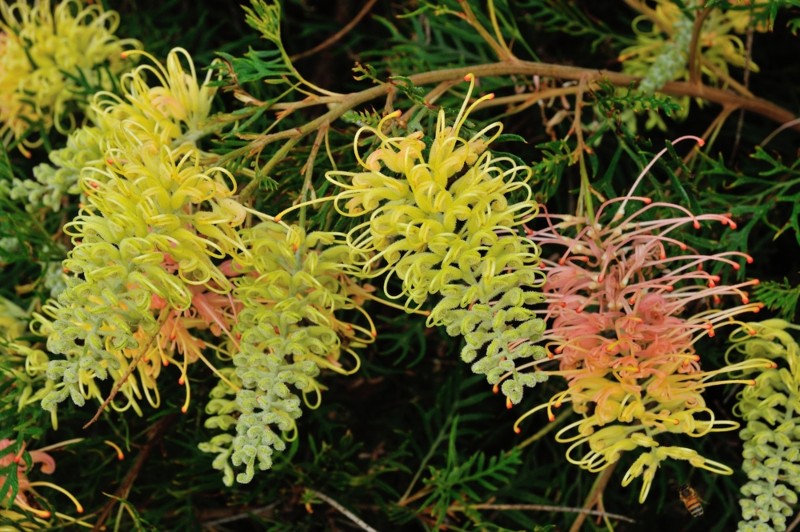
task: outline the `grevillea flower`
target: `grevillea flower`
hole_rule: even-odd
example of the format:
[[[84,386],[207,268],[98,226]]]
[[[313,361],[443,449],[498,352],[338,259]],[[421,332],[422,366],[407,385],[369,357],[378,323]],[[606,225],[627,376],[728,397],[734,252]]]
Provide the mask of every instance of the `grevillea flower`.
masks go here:
[[[78,0],[64,0],[53,9],[50,0],[38,0],[32,3],[24,0],[9,4],[4,0],[0,2],[0,127],[0,138],[5,145],[12,139],[22,140],[33,125],[46,133],[53,127],[64,135],[74,128],[77,121],[76,114],[84,109],[91,91],[112,88],[114,78],[132,66],[132,62],[123,57],[124,51],[140,47],[138,41],[114,37],[119,21],[119,15],[113,11],[104,11],[100,4],[85,6]],[[42,140],[26,136],[19,148],[37,146]]]
[[[229,350],[233,355],[234,368],[226,368],[206,407],[209,417],[205,426],[225,431],[200,446],[201,450],[217,454],[212,466],[224,472],[223,480],[227,486],[234,482],[234,468],[244,468],[235,477],[237,482],[248,483],[254,476],[256,465],[261,471],[271,467],[273,453],[285,449],[285,442],[296,438],[296,420],[301,414],[301,398],[310,409],[319,405],[322,386],[316,379],[323,368],[348,376],[358,370],[361,361],[354,350],[372,342],[376,334],[371,321],[355,301],[362,290],[347,279],[354,271],[350,247],[334,241],[334,234],[317,232],[306,234],[301,228],[266,221],[241,232],[249,253],[234,258],[231,269],[241,275],[235,278],[233,296],[241,302]],[[360,311],[369,324],[369,329],[342,320],[336,314],[353,310]],[[343,361],[344,355],[352,356],[352,362]]]
[[[32,507],[31,495],[35,495],[40,498],[36,492],[35,487],[48,487],[66,495],[74,504],[78,513],[82,513],[83,509],[79,502],[65,489],[55,484],[45,481],[32,481],[27,476],[37,464],[41,472],[49,475],[55,471],[56,465],[54,458],[47,451],[53,447],[27,451],[27,458],[23,455],[25,448],[24,444],[20,446],[19,452],[9,452],[16,441],[7,439],[0,439],[0,492],[6,492],[6,500],[0,499],[0,516],[15,520],[21,516],[14,509],[32,513],[36,518],[44,520],[49,519],[52,515],[50,511]],[[1,472],[7,471],[16,476],[15,480],[16,488],[5,485],[13,481]],[[46,522],[38,521],[40,525],[47,526]]]
[[[736,429],[737,423],[717,419],[702,397],[707,386],[746,381],[712,380],[719,375],[749,368],[762,368],[774,365],[766,359],[752,359],[716,370],[703,369],[695,345],[700,338],[714,335],[717,327],[730,323],[741,313],[758,311],[761,304],[751,303],[744,289],[758,283],[755,279],[732,285],[721,285],[719,276],[707,271],[717,264],[739,270],[741,261],[751,262],[750,256],[732,250],[706,256],[680,240],[687,227],[697,231],[703,222],[717,222],[734,230],[736,224],[726,215],[709,214],[695,215],[680,206],[630,194],[606,201],[598,210],[595,218],[544,213],[542,219],[547,226],[531,233],[531,239],[556,260],[545,260],[547,281],[543,288],[547,305],[544,315],[550,325],[543,337],[550,357],[527,365],[535,373],[564,376],[569,386],[544,404],[528,412],[520,420],[545,407],[552,421],[554,408],[568,402],[581,418],[557,432],[556,440],[568,444],[567,460],[594,473],[616,462],[624,452],[644,449],[623,478],[623,486],[642,474],[644,481],[639,500],[645,500],[657,467],[666,458],[688,460],[693,466],[719,473],[732,473],[731,469],[682,446],[665,446],[660,436],[668,434],[698,437],[714,432]],[[728,308],[717,308],[725,295],[737,298],[741,304]],[[557,363],[558,369],[542,369]]]
[[[490,384],[497,384],[501,375],[511,372],[512,377],[503,384],[503,391],[510,403],[520,402],[524,387],[536,385],[539,374],[519,374],[515,369],[517,360],[545,356],[542,348],[534,344],[544,326],[528,305],[541,300],[537,289],[542,283],[538,248],[519,231],[520,225],[536,216],[537,208],[527,183],[532,171],[509,158],[496,156],[487,148],[502,130],[502,123],[494,122],[468,138],[461,137],[468,115],[478,104],[494,96],[486,95],[469,105],[475,78],[469,74],[470,90],[453,125],[447,125],[443,109],[439,114],[429,148],[422,139],[422,132],[397,137],[387,136],[382,130],[399,112],[388,114],[376,128],[362,127],[356,135],[354,147],[361,170],[357,172],[329,172],[325,177],[343,190],[334,197],[336,210],[345,217],[370,216],[347,234],[347,242],[359,256],[363,256],[361,276],[369,277],[385,274],[384,289],[390,298],[403,298],[406,311],[422,306],[433,295],[440,296],[428,318],[428,326],[444,325],[450,335],[464,335],[466,344],[461,356],[478,373],[486,375]],[[374,135],[381,145],[363,158],[358,147],[365,132]],[[402,283],[399,293],[390,295],[391,277],[397,277]]]
[[[155,381],[161,364],[177,363],[181,369],[179,383],[187,388],[186,365],[202,358],[202,343],[187,333],[189,328],[229,334],[235,302],[216,296],[229,293],[233,286],[219,264],[232,254],[245,252],[236,230],[244,221],[245,209],[232,198],[237,184],[226,169],[210,166],[196,144],[215,91],[198,82],[190,59],[185,70],[186,51],[176,49],[169,53],[165,66],[143,64],[123,78],[123,96],[99,93],[92,103],[94,122],[90,138],[99,140],[102,159],[91,157],[80,171],[80,185],[85,201],[78,216],[64,228],[75,246],[63,265],[71,274],[67,288],[37,316],[38,331],[48,337],[48,350],[65,358],[48,362],[46,374],[55,387],[43,398],[43,406],[52,412],[68,395],[79,406],[88,398],[102,399],[103,394],[95,381],[112,377],[126,401],[111,406],[121,410],[132,408],[140,413],[137,401],[145,397],[155,407],[159,402]],[[163,85],[148,86],[152,80]]]
[[[650,92],[658,89],[668,81],[689,79],[688,63],[689,49],[694,21],[691,13],[671,0],[657,0],[654,8],[645,6],[644,2],[635,2],[644,14],[634,19],[633,26],[638,43],[622,51],[619,58],[625,72],[644,77],[640,89]],[[747,58],[745,47],[740,37],[734,34],[744,32],[748,27],[751,14],[746,10],[738,9],[724,10],[716,8],[710,10],[704,20],[698,42],[698,52],[703,59],[702,72],[712,80],[718,80],[721,75],[728,75],[729,65],[747,69],[757,72],[758,66]]]
[[[735,412],[742,417],[746,425],[740,433],[743,444],[743,470],[749,479],[741,488],[742,497],[739,501],[742,511],[739,531],[786,530],[787,519],[794,515],[800,489],[800,368],[800,346],[791,331],[799,331],[800,327],[779,319],[771,319],[760,322],[745,324],[730,335],[731,347],[728,352],[728,357],[742,358],[746,360],[758,357],[775,361],[779,367],[765,370],[755,377],[755,385],[741,391]]]

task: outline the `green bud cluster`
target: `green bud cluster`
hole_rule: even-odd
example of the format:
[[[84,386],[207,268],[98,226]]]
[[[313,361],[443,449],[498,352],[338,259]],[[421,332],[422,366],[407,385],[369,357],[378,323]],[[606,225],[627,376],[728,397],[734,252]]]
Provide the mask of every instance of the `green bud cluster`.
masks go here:
[[[535,373],[523,374],[516,371],[520,360],[545,357],[545,349],[533,344],[544,332],[544,323],[530,307],[543,300],[538,288],[544,283],[538,248],[518,228],[536,215],[538,208],[527,183],[532,170],[507,157],[498,157],[486,148],[501,133],[502,125],[496,121],[468,139],[458,136],[469,112],[489,94],[468,108],[466,100],[453,126],[446,126],[444,111],[440,112],[432,144],[427,148],[420,132],[400,137],[387,137],[382,131],[384,124],[398,113],[387,115],[376,128],[363,127],[355,138],[356,154],[363,172],[329,172],[326,177],[343,189],[336,198],[336,209],[346,217],[369,215],[369,220],[355,227],[347,236],[347,243],[366,259],[361,263],[363,276],[386,274],[384,288],[388,294],[391,277],[396,276],[402,283],[401,292],[389,297],[405,299],[405,311],[417,310],[433,295],[440,296],[428,317],[427,326],[443,325],[451,336],[463,335],[467,343],[461,354],[474,372],[486,375],[490,385],[505,380],[501,388],[510,403],[519,403],[525,386],[533,386],[543,378]],[[366,131],[376,136],[382,144],[364,160],[358,154],[359,137]]]
[[[210,415],[205,427],[226,431],[201,444],[201,450],[217,454],[212,466],[222,471],[225,484],[230,486],[234,482],[234,468],[244,468],[235,477],[236,482],[247,483],[252,479],[256,469],[265,470],[271,468],[273,452],[285,450],[285,442],[296,437],[296,420],[301,414],[301,398],[310,409],[319,405],[322,385],[316,380],[322,368],[344,374],[354,373],[361,364],[354,350],[374,340],[374,329],[370,330],[339,320],[335,313],[360,308],[352,297],[360,289],[349,283],[347,275],[353,271],[351,251],[347,245],[335,244],[333,234],[317,232],[306,235],[301,228],[272,222],[265,222],[241,232],[247,250],[233,261],[233,270],[242,274],[234,279],[233,296],[243,304],[232,332],[236,343],[232,347],[234,368],[223,371],[222,378],[212,392],[205,411]],[[346,352],[356,361],[347,368],[339,361]]]
[[[25,199],[25,209],[32,213],[44,207],[58,212],[66,195],[76,195],[80,193],[79,177],[83,168],[89,167],[102,168],[104,156],[102,148],[102,133],[98,128],[88,126],[76,130],[68,137],[66,146],[49,154],[51,164],[43,163],[36,166],[33,170],[36,180],[24,180],[14,179],[9,194],[12,199]]]
[[[788,517],[794,515],[800,489],[800,346],[788,330],[800,328],[778,318],[755,323],[748,323],[731,335],[732,348],[728,351],[748,358],[761,357],[774,361],[779,367],[763,370],[755,379],[755,385],[746,387],[740,394],[736,409],[747,425],[739,434],[743,442],[743,469],[749,480],[741,488],[742,519],[738,527],[739,531],[786,530]]]

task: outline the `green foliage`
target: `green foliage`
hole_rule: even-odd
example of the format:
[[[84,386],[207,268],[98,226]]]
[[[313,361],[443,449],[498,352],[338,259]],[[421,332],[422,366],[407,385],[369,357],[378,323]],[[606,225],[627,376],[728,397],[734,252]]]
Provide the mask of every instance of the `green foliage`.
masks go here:
[[[491,492],[508,483],[511,476],[516,473],[516,468],[520,463],[520,451],[515,449],[510,452],[488,458],[481,452],[471,455],[464,463],[459,462],[459,457],[456,447],[458,432],[458,420],[456,416],[451,424],[446,463],[443,468],[429,467],[429,476],[423,481],[432,493],[420,504],[428,509],[436,521],[435,527],[442,523],[455,500],[465,507],[484,499],[484,493]]]
[[[789,321],[793,321],[796,315],[798,306],[798,302],[800,302],[800,286],[791,286],[785,278],[782,282],[771,281],[767,281],[758,285],[754,291],[756,297],[770,309],[776,311],[783,318]]]
[[[437,0],[382,2],[278,0],[202,4],[178,0],[103,2],[107,19],[97,2],[52,0],[69,24],[38,26],[18,42],[19,22],[0,39],[0,528],[154,530],[236,529],[517,530],[695,530],[785,526],[796,509],[792,342],[785,321],[795,320],[800,292],[800,168],[797,161],[798,62],[785,60],[785,51],[797,48],[797,1],[670,1]],[[779,368],[712,378],[749,363],[728,366],[719,328],[740,325],[738,312],[760,310],[768,321],[743,327],[730,354],[773,359]],[[70,65],[119,43],[144,50],[74,70]],[[703,500],[705,518],[695,519],[681,507],[677,487],[689,482]],[[0,25],[28,12],[0,0]],[[731,398],[738,392],[745,430],[734,431]],[[686,133],[703,137],[704,146],[671,143]],[[620,486],[642,477],[644,493]],[[67,491],[86,509],[81,516]]]

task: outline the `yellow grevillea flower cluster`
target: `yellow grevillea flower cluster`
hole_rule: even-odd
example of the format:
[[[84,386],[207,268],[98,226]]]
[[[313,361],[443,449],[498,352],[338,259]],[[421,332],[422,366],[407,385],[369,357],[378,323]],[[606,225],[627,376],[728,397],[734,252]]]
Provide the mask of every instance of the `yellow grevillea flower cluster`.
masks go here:
[[[743,288],[758,283],[754,280],[732,285],[720,285],[720,278],[706,270],[715,263],[739,269],[736,259],[752,260],[744,254],[730,251],[704,256],[677,238],[685,225],[700,229],[702,221],[717,221],[732,228],[736,225],[726,216],[710,214],[696,215],[679,206],[630,195],[606,201],[594,218],[544,213],[545,228],[533,232],[531,237],[553,260],[545,260],[547,279],[544,289],[549,326],[544,338],[551,356],[547,359],[529,364],[531,371],[565,377],[569,386],[544,404],[526,413],[518,422],[535,412],[546,408],[552,422],[554,408],[568,402],[581,418],[558,431],[556,440],[568,444],[567,460],[595,473],[617,462],[624,452],[641,451],[623,478],[623,487],[641,475],[644,479],[639,501],[645,501],[658,466],[665,459],[685,460],[695,467],[725,474],[733,473],[729,467],[704,457],[691,448],[667,444],[675,436],[701,437],[710,433],[735,429],[739,424],[717,419],[702,395],[707,387],[724,383],[753,381],[712,380],[726,373],[773,366],[769,359],[753,359],[714,370],[703,370],[694,343],[741,313],[757,311],[761,305],[750,302]],[[739,297],[743,304],[732,308],[695,311],[697,303],[718,302],[723,295]],[[642,203],[634,213],[626,214],[627,203]],[[558,362],[558,369],[547,369],[550,360]]]
[[[800,346],[791,331],[799,331],[800,327],[778,318],[755,323],[748,323],[732,333],[730,339],[732,344],[727,357],[750,359],[757,357],[775,361],[779,367],[765,370],[755,377],[755,385],[745,388],[740,394],[736,410],[746,424],[740,435],[743,442],[743,469],[749,479],[741,488],[742,519],[737,530],[751,532],[786,530],[788,517],[794,516],[800,490]]]
[[[361,172],[329,172],[326,177],[343,190],[334,198],[337,211],[346,217],[370,216],[347,234],[347,242],[363,259],[362,275],[370,277],[387,273],[384,288],[389,297],[405,299],[406,310],[423,305],[432,294],[440,297],[428,316],[428,326],[444,325],[450,335],[463,335],[467,343],[461,354],[476,373],[485,374],[492,385],[507,377],[502,389],[510,404],[520,402],[524,387],[539,383],[539,375],[517,373],[516,361],[544,356],[544,350],[535,344],[545,326],[528,307],[542,298],[536,290],[543,283],[538,248],[519,232],[519,226],[536,215],[537,207],[527,183],[532,171],[509,158],[494,156],[487,146],[501,133],[502,125],[497,121],[466,139],[460,136],[469,112],[489,95],[468,106],[468,97],[451,127],[446,124],[444,111],[440,111],[430,147],[426,146],[422,131],[399,137],[386,136],[382,128],[399,113],[388,114],[376,128],[364,127],[357,133],[354,145]],[[365,131],[374,135],[381,144],[364,159],[357,150]],[[402,282],[399,294],[390,294],[390,281],[395,276]],[[470,74],[470,95],[475,81]]]
[[[63,266],[71,274],[65,291],[45,305],[36,322],[40,333],[48,337],[48,351],[65,357],[48,363],[45,371],[52,387],[41,403],[54,413],[57,404],[68,396],[79,406],[88,398],[100,400],[105,396],[95,381],[111,377],[125,400],[111,403],[116,409],[139,409],[138,401],[144,397],[155,406],[159,402],[156,382],[161,366],[177,361],[181,368],[181,384],[189,385],[185,377],[186,365],[202,357],[201,343],[187,332],[187,328],[207,329],[221,335],[220,316],[209,311],[210,300],[232,288],[216,262],[242,248],[235,229],[244,219],[244,211],[232,198],[236,185],[228,171],[207,165],[195,142],[207,117],[214,92],[206,82],[199,84],[190,56],[180,48],[169,53],[165,64],[144,64],[122,77],[123,96],[100,92],[91,102],[95,125],[88,126],[89,138],[98,143],[104,158],[91,160],[80,171],[80,184],[85,200],[79,215],[64,228],[75,244]]]
[[[141,47],[138,41],[118,38],[113,35],[119,24],[119,15],[113,11],[104,11],[99,3],[86,6],[79,0],[64,0],[53,9],[50,0],[19,0],[11,5],[2,0],[0,4],[0,137],[6,146],[12,139],[22,140],[21,149],[38,146],[42,138],[26,137],[32,127],[46,134],[52,127],[65,134],[75,128],[78,113],[84,110],[91,92],[112,88],[114,78],[132,66],[131,61],[123,57],[123,51]]]
[[[637,43],[621,52],[620,58],[624,72],[643,77],[640,88],[647,92],[653,92],[669,81],[689,79],[688,55],[695,15],[699,12],[681,6],[672,0],[656,0],[655,8],[651,8],[642,1],[632,2],[642,14],[633,21],[633,28],[637,36]],[[697,43],[702,73],[715,81],[728,74],[730,65],[758,72],[758,66],[748,59],[744,44],[738,35],[746,31],[752,15],[744,8],[724,10],[715,7],[705,16]]]
[[[373,341],[376,334],[372,323],[356,301],[363,290],[349,280],[348,275],[354,273],[352,253],[348,246],[334,243],[334,234],[317,232],[307,234],[299,227],[265,222],[241,232],[248,252],[236,257],[230,266],[237,275],[233,295],[241,304],[230,342],[234,368],[223,369],[223,378],[212,392],[205,410],[211,415],[205,426],[227,431],[200,445],[201,450],[218,454],[212,466],[224,472],[223,480],[227,486],[234,482],[234,468],[245,468],[235,476],[237,482],[246,483],[253,478],[256,466],[261,470],[271,468],[273,452],[284,450],[286,441],[296,438],[296,421],[301,414],[299,393],[310,409],[319,405],[322,386],[316,379],[322,368],[342,374],[351,374],[358,370],[360,362],[354,350]],[[336,313],[354,309],[361,312],[369,325],[369,329],[338,319]],[[345,364],[341,357],[348,353],[354,361]]]

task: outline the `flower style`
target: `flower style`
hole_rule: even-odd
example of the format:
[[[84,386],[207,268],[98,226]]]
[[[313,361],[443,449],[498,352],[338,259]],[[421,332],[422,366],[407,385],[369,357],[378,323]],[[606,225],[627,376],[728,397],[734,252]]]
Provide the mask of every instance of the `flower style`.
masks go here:
[[[762,371],[755,379],[755,385],[744,389],[740,394],[736,413],[742,417],[746,425],[740,433],[743,444],[743,469],[749,479],[741,488],[742,497],[739,502],[742,509],[742,517],[737,530],[744,531],[775,530],[782,531],[787,529],[787,518],[793,515],[800,491],[800,435],[798,428],[800,405],[800,346],[790,332],[800,328],[778,318],[755,323],[748,323],[731,333],[728,357],[736,356],[745,358],[762,357],[781,363],[779,367]]]
[[[52,474],[55,470],[56,464],[54,459],[48,452],[52,447],[27,452],[28,458],[24,457],[25,447],[24,443],[19,447],[19,451],[15,453],[9,448],[15,446],[15,440],[0,439],[0,492],[10,488],[5,500],[0,499],[0,517],[6,517],[12,519],[21,517],[13,508],[33,514],[38,519],[49,519],[52,515],[50,511],[34,508],[31,504],[30,495],[37,495],[35,487],[48,487],[64,494],[74,503],[78,513],[83,513],[83,508],[73,495],[63,488],[50,482],[29,480],[28,474],[37,463],[41,472],[47,474]],[[12,482],[7,474],[12,474],[17,477],[12,484],[15,488],[5,485]],[[41,525],[46,525],[44,521],[39,521]],[[4,471],[11,471],[4,476]],[[13,500],[9,501],[12,496]]]
[[[463,361],[471,363],[473,371],[486,375],[490,384],[498,383],[501,375],[511,372],[512,376],[502,386],[510,405],[520,402],[524,387],[537,384],[536,376],[517,373],[515,360],[544,356],[544,351],[534,343],[543,330],[543,322],[526,306],[541,300],[536,288],[542,285],[538,248],[517,231],[520,225],[537,215],[537,207],[527,183],[532,173],[529,167],[519,165],[510,158],[494,156],[488,147],[501,133],[502,123],[494,122],[468,138],[460,136],[469,113],[482,102],[494,96],[488,95],[468,104],[476,80],[469,74],[470,90],[452,126],[447,126],[443,109],[439,114],[431,146],[426,148],[422,131],[399,137],[385,136],[382,128],[400,112],[388,114],[376,128],[362,127],[353,142],[361,172],[328,172],[327,179],[342,189],[334,199],[337,211],[345,217],[370,216],[347,234],[347,243],[362,257],[362,276],[370,277],[385,274],[384,289],[388,295],[392,275],[402,282],[401,291],[390,298],[404,298],[406,312],[423,305],[432,294],[442,296],[429,313],[428,326],[444,325],[450,335],[463,335],[468,343],[462,352]],[[363,159],[358,151],[360,138],[366,131],[379,139],[380,146]]]
[[[736,423],[716,419],[713,411],[707,407],[702,394],[707,386],[746,381],[712,380],[722,373],[773,366],[767,359],[754,359],[714,370],[703,370],[694,344],[702,337],[715,335],[717,327],[730,323],[741,313],[758,311],[761,304],[751,303],[744,289],[758,283],[755,279],[732,285],[720,285],[720,277],[707,270],[718,263],[739,270],[737,259],[751,262],[750,256],[733,251],[702,255],[679,239],[681,230],[688,225],[698,230],[703,222],[718,222],[733,229],[736,225],[728,216],[713,214],[695,215],[680,206],[629,195],[606,201],[599,209],[594,220],[586,217],[543,213],[544,229],[531,232],[532,241],[559,259],[545,261],[547,281],[543,288],[547,305],[543,312],[550,325],[543,337],[550,358],[525,365],[536,373],[564,376],[569,386],[548,402],[526,413],[518,422],[544,407],[553,421],[553,408],[569,402],[581,418],[557,432],[556,440],[568,443],[567,460],[596,473],[617,461],[624,452],[645,448],[624,477],[623,486],[643,474],[644,481],[639,500],[645,500],[658,463],[667,458],[688,460],[693,466],[720,473],[731,473],[731,469],[684,447],[664,447],[657,437],[666,433],[699,437],[712,432],[736,429]],[[729,308],[699,308],[708,301],[719,306],[722,296],[735,296],[742,304]],[[634,213],[626,213],[628,204],[641,204]],[[551,361],[558,363],[558,369],[540,369]]]
[[[13,139],[21,141],[20,149],[27,154],[26,148],[36,147],[43,141],[26,136],[32,126],[39,127],[45,134],[53,128],[64,135],[73,129],[77,122],[76,114],[85,109],[89,91],[112,88],[114,78],[132,66],[132,62],[123,58],[123,52],[140,47],[139,41],[129,39],[119,39],[114,35],[119,23],[119,15],[113,11],[104,11],[100,4],[85,6],[78,0],[64,0],[53,9],[49,0],[38,0],[32,4],[23,0],[10,4],[3,0],[0,4],[0,122],[0,137],[5,145]]]
[[[301,415],[299,391],[309,409],[319,405],[322,386],[317,380],[320,370],[326,369],[346,375],[356,372],[361,363],[354,349],[372,342],[376,333],[369,317],[354,300],[360,289],[347,280],[354,271],[350,247],[335,242],[333,234],[317,232],[306,234],[300,227],[265,222],[241,232],[249,252],[234,259],[232,269],[242,275],[236,277],[233,295],[241,303],[231,341],[234,368],[225,368],[206,408],[209,417],[205,426],[225,431],[200,446],[201,450],[218,454],[212,465],[222,471],[225,484],[230,486],[234,482],[234,468],[245,468],[235,478],[238,483],[247,483],[253,478],[256,465],[261,471],[271,467],[273,453],[285,449],[285,442],[296,438],[296,420]],[[360,311],[369,323],[369,329],[340,320],[336,314],[348,310]],[[341,358],[348,353],[355,363],[345,364]]]

